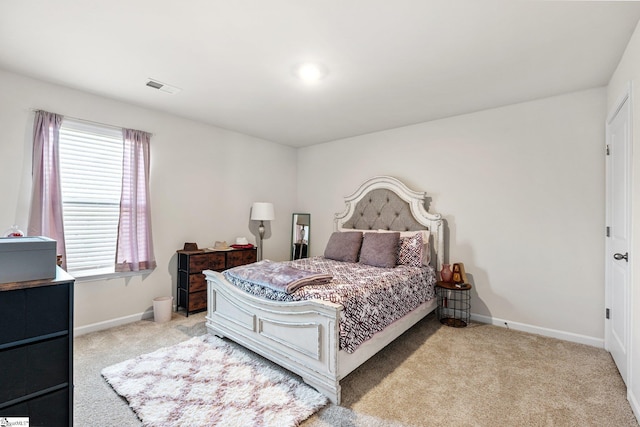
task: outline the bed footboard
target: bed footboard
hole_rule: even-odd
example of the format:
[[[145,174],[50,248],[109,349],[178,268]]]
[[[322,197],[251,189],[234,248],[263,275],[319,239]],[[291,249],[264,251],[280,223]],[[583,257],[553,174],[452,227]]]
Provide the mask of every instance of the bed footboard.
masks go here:
[[[265,300],[251,295],[238,289],[229,283],[220,272],[206,270],[208,306],[206,320],[206,326],[209,332],[220,337],[226,337],[301,376],[305,382],[327,396],[335,404],[340,404],[339,363],[339,322],[343,306],[334,303],[318,300],[294,302],[282,302]]]

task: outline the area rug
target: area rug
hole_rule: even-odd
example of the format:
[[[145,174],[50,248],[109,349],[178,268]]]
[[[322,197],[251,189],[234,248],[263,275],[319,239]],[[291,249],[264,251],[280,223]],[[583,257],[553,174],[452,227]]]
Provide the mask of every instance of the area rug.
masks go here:
[[[209,334],[205,334],[171,346],[104,368],[101,374],[115,391],[125,398],[145,426],[243,426],[296,426],[328,403],[327,398],[288,372],[269,364],[252,353]]]

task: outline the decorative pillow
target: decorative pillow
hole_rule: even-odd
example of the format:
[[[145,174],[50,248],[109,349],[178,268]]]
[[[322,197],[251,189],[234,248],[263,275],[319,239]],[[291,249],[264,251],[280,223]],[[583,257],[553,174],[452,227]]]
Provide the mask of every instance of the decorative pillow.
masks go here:
[[[361,246],[363,235],[361,232],[333,232],[328,242],[324,252],[324,257],[330,259],[347,262],[358,262],[358,256]]]
[[[398,265],[405,265],[413,267],[421,267],[423,263],[423,253],[424,247],[422,237],[422,233],[416,233],[408,237],[400,237],[400,243],[398,253]]]
[[[412,237],[419,233],[422,237],[423,246],[422,253],[422,265],[429,265],[430,261],[431,253],[429,245],[430,235],[430,230],[419,230],[417,231],[406,231],[400,232],[400,238],[407,237]],[[378,229],[378,233],[389,233],[394,231]]]
[[[365,233],[363,237],[361,250],[359,260],[360,263],[378,267],[392,268],[396,266],[400,233],[397,232],[393,233]]]

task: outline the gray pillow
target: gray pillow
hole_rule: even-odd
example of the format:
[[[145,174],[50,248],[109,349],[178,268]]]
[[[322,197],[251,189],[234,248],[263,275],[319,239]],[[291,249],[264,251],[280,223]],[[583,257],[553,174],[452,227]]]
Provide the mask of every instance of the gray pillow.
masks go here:
[[[362,242],[362,232],[334,232],[330,237],[324,252],[324,257],[330,259],[347,262],[357,262],[361,244]]]
[[[398,254],[398,249],[400,234],[398,231],[393,233],[366,233],[363,238],[359,261],[360,263],[378,267],[392,268],[396,266]]]

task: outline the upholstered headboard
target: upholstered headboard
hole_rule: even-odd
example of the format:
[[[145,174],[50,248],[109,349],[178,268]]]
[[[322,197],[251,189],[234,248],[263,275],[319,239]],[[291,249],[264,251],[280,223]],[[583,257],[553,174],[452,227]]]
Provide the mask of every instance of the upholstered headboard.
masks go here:
[[[428,229],[430,233],[431,264],[437,269],[444,263],[444,256],[443,221],[441,215],[427,212],[425,208],[426,193],[411,190],[398,179],[388,176],[377,176],[366,181],[352,194],[345,197],[346,210],[342,213],[335,214],[334,223],[336,231],[346,229],[373,230],[412,231]]]

